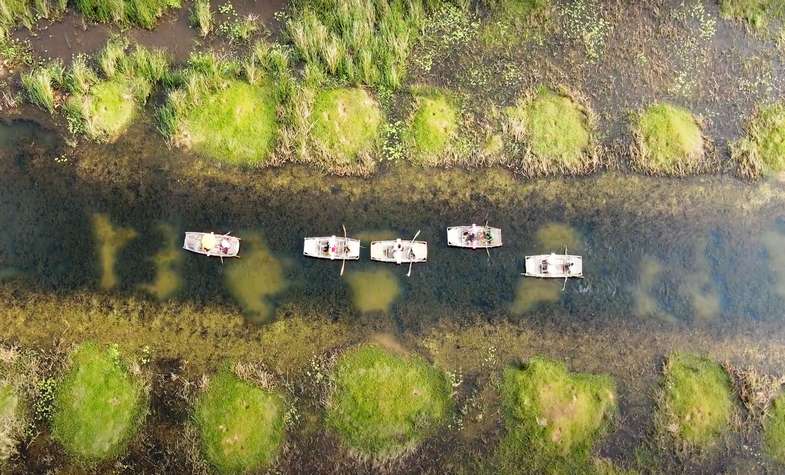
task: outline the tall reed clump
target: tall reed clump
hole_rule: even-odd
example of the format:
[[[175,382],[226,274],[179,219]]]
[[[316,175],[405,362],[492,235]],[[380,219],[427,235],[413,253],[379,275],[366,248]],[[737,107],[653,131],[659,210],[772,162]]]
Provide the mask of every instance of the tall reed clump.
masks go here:
[[[50,113],[54,112],[56,105],[56,86],[62,85],[65,72],[62,62],[58,61],[54,61],[46,65],[37,67],[21,75],[21,82],[23,87],[30,102],[44,109]]]
[[[295,14],[286,26],[286,32],[300,58],[307,64],[319,64],[329,73],[353,83],[397,89],[403,81],[406,70],[406,61],[423,27],[427,5],[431,3],[420,0],[304,0],[295,5]]]
[[[160,17],[170,8],[178,8],[182,5],[180,0],[74,0],[75,7],[87,18],[94,21],[104,23],[133,24],[149,29],[153,28]]]
[[[212,159],[235,164],[269,164],[278,136],[279,123],[278,106],[291,95],[294,84],[289,67],[289,56],[285,49],[258,43],[247,58],[240,62],[221,59],[213,53],[196,53],[192,55],[185,70],[181,71],[177,83],[169,93],[166,104],[159,112],[160,130],[174,145],[194,151],[201,155]]]
[[[31,30],[34,23],[41,18],[52,18],[63,12],[67,5],[67,0],[37,0],[33,1],[27,0],[0,0],[0,38],[5,38],[17,26],[22,25]]]
[[[195,0],[192,8],[191,17],[191,21],[194,26],[198,28],[201,36],[206,37],[211,31],[213,27],[213,15],[209,0]]]

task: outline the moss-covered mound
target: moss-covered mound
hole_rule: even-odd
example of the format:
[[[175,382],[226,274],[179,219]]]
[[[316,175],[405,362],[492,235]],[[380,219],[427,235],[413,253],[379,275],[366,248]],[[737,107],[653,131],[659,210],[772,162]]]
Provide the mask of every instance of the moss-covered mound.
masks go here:
[[[782,18],[785,14],[785,4],[780,0],[721,0],[720,5],[720,12],[722,17],[728,19],[732,19],[744,21],[753,28],[757,30],[761,30],[767,27],[774,18]]]
[[[0,381],[0,469],[3,463],[16,453],[16,447],[19,442],[19,438],[22,434],[24,427],[21,402],[16,392],[11,384]]]
[[[140,427],[147,412],[147,399],[144,385],[129,374],[116,350],[102,348],[93,344],[85,344],[72,353],[69,369],[57,388],[52,421],[52,435],[71,455],[89,461],[98,461],[120,455]]]
[[[132,81],[123,80],[111,80],[98,83],[91,88],[88,94],[73,96],[68,100],[78,104],[81,109],[81,117],[84,122],[84,132],[91,138],[98,141],[113,142],[125,132],[136,116],[138,111],[137,99]]]
[[[564,92],[557,92],[545,87],[539,87],[535,94],[523,98],[513,107],[507,108],[508,127],[514,139],[524,144],[526,151],[522,165],[524,173],[532,175],[561,172],[566,173],[577,173],[590,170],[595,166],[592,145],[592,123],[590,111]]]
[[[277,109],[278,103],[274,87],[265,83],[254,85],[238,80],[231,80],[218,90],[212,91],[199,99],[198,105],[190,108],[180,120],[177,135],[181,138],[180,142],[200,154],[216,160],[237,164],[264,164],[274,147],[278,129]]]
[[[713,444],[721,436],[730,430],[730,422],[735,408],[731,383],[727,374],[720,365],[710,360],[686,353],[674,353],[669,357],[664,369],[663,391],[660,401],[658,424],[660,430],[673,436],[680,442],[689,447],[704,448]]]
[[[607,427],[616,409],[615,384],[609,376],[569,373],[564,364],[540,358],[533,358],[524,369],[507,368],[504,373],[502,395],[507,434],[502,443],[500,452],[502,467],[509,468],[521,463],[533,470],[547,470],[556,467],[583,467],[589,463],[591,447]]]
[[[413,158],[417,161],[427,162],[432,161],[447,151],[458,127],[458,112],[454,104],[443,94],[416,96],[416,105],[406,131],[405,140]]]
[[[283,398],[277,393],[263,389],[240,379],[228,371],[223,371],[210,380],[207,388],[198,399],[195,410],[195,419],[200,431],[203,450],[208,461],[221,472],[232,473],[244,473],[260,469],[270,465],[279,453],[284,437],[284,427],[285,403]]]
[[[740,175],[750,178],[778,173],[785,171],[785,103],[778,103],[762,107],[747,125],[746,130],[746,136],[732,145],[732,155],[738,166]]]
[[[354,164],[362,155],[366,156],[377,147],[383,117],[379,106],[366,90],[359,88],[342,88],[323,91],[317,94],[313,108],[313,120],[312,137],[316,146],[330,163],[340,166]]]
[[[780,395],[773,401],[771,409],[764,422],[764,446],[768,455],[779,462],[785,464],[785,395]]]
[[[671,175],[682,175],[696,172],[703,166],[705,156],[704,141],[700,125],[694,116],[687,110],[668,104],[654,104],[646,109],[638,118],[635,128],[637,151],[632,157],[635,167],[646,173]]]
[[[413,449],[445,421],[451,409],[450,386],[444,374],[415,356],[403,357],[392,354],[376,346],[366,345],[345,353],[338,362],[335,371],[335,391],[331,398],[327,415],[327,424],[338,433],[350,449],[360,456],[383,460],[397,457]]]

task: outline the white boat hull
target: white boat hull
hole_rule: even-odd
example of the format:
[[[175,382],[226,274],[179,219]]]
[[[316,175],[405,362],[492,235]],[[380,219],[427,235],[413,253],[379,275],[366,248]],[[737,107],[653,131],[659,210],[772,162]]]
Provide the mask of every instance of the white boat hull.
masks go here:
[[[474,224],[470,226],[463,226],[447,227],[448,246],[473,249],[484,249],[501,247],[503,243],[502,240],[501,229],[485,226],[478,226]]]
[[[308,237],[304,239],[304,245],[303,252],[305,256],[322,259],[337,260],[358,260],[360,256],[360,241],[357,239],[331,236],[325,237]]]
[[[224,234],[222,235],[212,233],[194,232],[186,232],[184,242],[183,248],[189,251],[211,257],[229,258],[238,256],[240,247],[240,239],[236,237]]]
[[[532,277],[545,278],[557,278],[561,279],[568,278],[583,278],[582,257],[574,255],[554,254],[543,255],[525,256],[525,271],[523,275]]]
[[[398,264],[419,263],[427,261],[427,243],[423,241],[410,241],[398,239],[397,240],[379,241],[372,241],[370,248],[370,252],[371,260]]]

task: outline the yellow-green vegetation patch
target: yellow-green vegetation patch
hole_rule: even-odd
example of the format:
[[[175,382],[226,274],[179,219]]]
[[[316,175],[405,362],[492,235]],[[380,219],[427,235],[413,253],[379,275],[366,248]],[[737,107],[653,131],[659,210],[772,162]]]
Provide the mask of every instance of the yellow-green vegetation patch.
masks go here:
[[[770,410],[764,421],[764,446],[768,455],[779,462],[785,464],[785,395],[779,395],[773,402]]]
[[[404,139],[413,159],[418,162],[432,162],[438,164],[438,158],[448,150],[455,135],[458,125],[459,113],[453,101],[443,94],[437,93],[429,95],[420,95],[415,97],[415,106],[406,131]]]
[[[592,112],[564,88],[558,91],[545,87],[539,87],[535,92],[520,99],[515,106],[507,108],[507,129],[514,140],[522,144],[525,150],[521,165],[521,171],[528,175],[541,175],[557,173],[583,173],[593,170],[597,165],[597,158],[593,140],[594,121]]]
[[[335,388],[327,409],[327,424],[339,434],[348,448],[358,456],[380,460],[395,458],[415,449],[419,443],[445,422],[451,410],[451,388],[446,375],[415,356],[399,356],[372,345],[366,345],[349,351],[341,356],[336,365],[334,376]]]
[[[73,111],[79,109],[85,133],[94,140],[112,142],[125,132],[138,113],[137,94],[134,89],[138,86],[128,79],[117,79],[100,82],[91,87],[88,93],[84,95],[76,95],[69,98]]]
[[[720,5],[720,13],[723,18],[728,19],[741,20],[756,30],[761,30],[767,27],[773,18],[780,18],[785,16],[785,4],[780,0],[721,0]]]
[[[285,403],[283,397],[276,392],[258,387],[239,378],[229,371],[223,371],[210,379],[207,387],[197,400],[195,411],[195,419],[200,431],[203,450],[207,460],[222,473],[245,473],[261,469],[270,465],[275,459],[280,450],[284,438],[285,418]]]
[[[706,155],[703,135],[699,121],[688,110],[666,103],[658,103],[650,106],[639,115],[634,130],[637,151],[632,156],[634,166],[645,173],[671,175],[683,175],[699,171],[705,164]]]
[[[145,386],[137,377],[132,376],[115,348],[106,349],[94,344],[84,344],[71,354],[69,369],[57,387],[52,420],[52,436],[73,456],[91,462],[96,462],[120,455],[140,427],[147,412],[147,398]]]
[[[17,393],[12,385],[6,382],[0,381],[0,466],[12,456],[16,453],[16,449],[20,437],[24,430],[24,418],[22,412],[21,402]]]
[[[608,427],[617,408],[615,384],[610,376],[570,373],[562,363],[535,357],[523,369],[508,367],[504,372],[502,389],[504,417],[507,433],[501,444],[499,455],[502,468],[509,469],[520,463],[528,469],[552,473],[556,469],[561,470],[565,467],[584,467],[589,465],[591,449],[598,438]]]
[[[199,103],[188,110],[179,122],[180,129],[176,132],[181,145],[185,145],[196,152],[212,159],[235,164],[264,164],[274,148],[278,130],[277,108],[278,104],[275,88],[269,83],[262,82],[254,85],[238,80],[230,80],[225,86],[200,98]]]
[[[369,154],[375,150],[379,141],[380,129],[383,119],[382,113],[376,101],[364,88],[340,88],[320,92],[316,96],[313,108],[313,119],[312,138],[317,148],[323,156],[326,166],[333,168],[350,167],[354,165],[362,166],[362,162],[370,160]]]
[[[739,174],[750,179],[762,175],[770,175],[785,171],[785,103],[777,103],[761,107],[756,114],[748,123],[746,127],[746,136],[733,144],[731,148],[733,158],[737,164]]]
[[[686,446],[699,449],[711,446],[731,428],[731,419],[735,410],[734,398],[730,378],[720,365],[708,359],[691,354],[678,352],[670,355],[664,367],[663,388],[658,411],[658,428],[661,432],[672,435],[677,441]]]

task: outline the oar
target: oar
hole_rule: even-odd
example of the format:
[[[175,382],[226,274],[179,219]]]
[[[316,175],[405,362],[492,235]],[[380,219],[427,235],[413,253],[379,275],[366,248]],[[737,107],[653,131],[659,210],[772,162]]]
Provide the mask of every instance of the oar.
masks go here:
[[[569,270],[567,270],[566,273],[567,274],[565,277],[563,287],[561,290],[562,290],[562,293],[566,288],[566,284],[568,280],[569,276]],[[567,248],[565,245],[565,251],[564,253],[566,259],[567,253]]]
[[[342,264],[340,272],[340,276],[342,276],[343,275],[346,261],[346,257],[347,237],[347,233],[345,227],[346,226],[342,224],[342,226],[344,234],[344,248]]]
[[[409,277],[410,277],[412,269],[413,261],[412,259],[410,262],[408,271],[406,276]],[[419,229],[413,238],[410,243],[410,249],[416,239],[420,233],[420,231]]]
[[[490,263],[491,258],[489,250],[488,240],[486,238],[486,243],[485,248],[487,255],[489,263]],[[486,219],[485,223],[485,227],[484,231],[488,231],[488,220]]]

